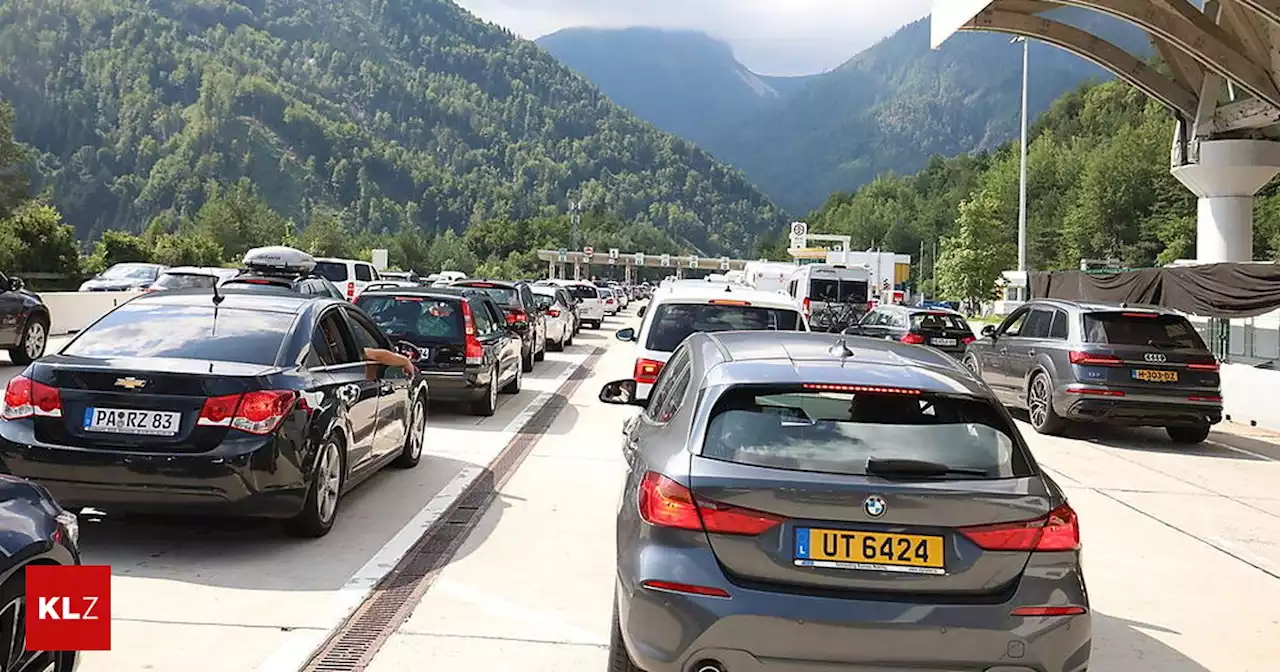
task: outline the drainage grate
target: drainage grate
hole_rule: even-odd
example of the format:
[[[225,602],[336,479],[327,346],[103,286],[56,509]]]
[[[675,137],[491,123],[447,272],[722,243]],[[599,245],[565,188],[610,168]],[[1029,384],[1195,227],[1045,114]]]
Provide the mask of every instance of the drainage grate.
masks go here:
[[[385,576],[353,613],[335,630],[300,672],[363,672],[387,639],[408,617],[437,574],[449,561],[500,489],[513,474],[547,430],[604,352],[603,348],[596,347],[555,393],[551,400],[535,413],[517,432],[503,449],[432,527],[428,529],[390,573]]]

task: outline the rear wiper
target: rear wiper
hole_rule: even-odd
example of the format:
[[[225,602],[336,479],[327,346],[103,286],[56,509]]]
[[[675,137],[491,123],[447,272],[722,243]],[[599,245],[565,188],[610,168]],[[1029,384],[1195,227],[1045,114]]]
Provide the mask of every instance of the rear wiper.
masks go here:
[[[937,476],[960,475],[984,477],[989,475],[988,470],[966,467],[953,467],[942,463],[924,460],[897,458],[869,458],[866,467],[866,471],[869,475],[888,476]]]
[[[1162,341],[1154,339],[1149,339],[1146,344],[1151,347],[1162,348],[1179,348],[1183,345],[1175,341]]]

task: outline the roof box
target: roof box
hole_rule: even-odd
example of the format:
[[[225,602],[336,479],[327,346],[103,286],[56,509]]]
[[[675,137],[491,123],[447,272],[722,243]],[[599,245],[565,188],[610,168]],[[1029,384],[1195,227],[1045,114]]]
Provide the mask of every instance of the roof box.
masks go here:
[[[246,269],[261,271],[306,274],[312,272],[316,265],[316,261],[310,254],[294,248],[283,246],[269,246],[249,250],[245,255],[242,262]]]

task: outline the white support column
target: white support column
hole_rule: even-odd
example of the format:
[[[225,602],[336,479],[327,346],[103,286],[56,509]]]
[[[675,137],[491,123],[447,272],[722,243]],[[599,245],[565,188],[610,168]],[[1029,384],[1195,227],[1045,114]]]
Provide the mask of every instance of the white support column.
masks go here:
[[[1172,174],[1199,198],[1197,225],[1197,260],[1206,263],[1253,261],[1253,198],[1256,192],[1280,172],[1280,142],[1253,140],[1205,140],[1199,142],[1199,157],[1196,163],[1172,168]]]

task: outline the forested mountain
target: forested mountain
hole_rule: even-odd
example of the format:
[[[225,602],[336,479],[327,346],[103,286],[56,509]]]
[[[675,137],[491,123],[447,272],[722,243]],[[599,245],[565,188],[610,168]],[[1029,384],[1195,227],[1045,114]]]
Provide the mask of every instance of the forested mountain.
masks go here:
[[[772,87],[785,95],[770,96],[745,105],[731,87],[706,85],[704,95],[684,95],[691,84],[712,78],[689,75],[704,70],[687,58],[709,58],[701,50],[668,48],[670,38],[654,32],[594,31],[564,33],[547,47],[586,74],[609,95],[659,127],[694,139],[704,148],[740,169],[774,201],[796,213],[818,206],[831,192],[852,189],[886,172],[909,173],[922,169],[931,156],[991,150],[1016,136],[1019,128],[1022,60],[1020,47],[1009,44],[1009,35],[961,33],[937,50],[930,50],[928,18],[908,25],[830,72],[799,80],[799,89],[788,92],[786,85]],[[1076,56],[1042,44],[1032,44],[1030,105],[1033,116],[1045,111],[1054,99],[1091,78],[1108,79],[1106,72]],[[1055,12],[1055,18],[1084,27],[1142,55],[1150,51],[1138,30],[1089,11],[1065,9]],[[719,81],[728,81],[741,67],[726,51],[704,66],[719,73]],[[748,111],[746,115],[721,112],[734,107]],[[647,60],[632,55],[652,52]]]
[[[404,0],[392,3],[349,0],[4,0],[0,5],[0,95],[16,106],[16,137],[36,150],[36,174],[81,238],[112,229],[142,230],[158,217],[162,228],[174,229],[209,199],[244,177],[294,226],[305,227],[321,211],[338,213],[347,230],[381,232],[408,226],[435,232],[493,219],[523,220],[565,210],[567,191],[581,188],[587,208],[654,225],[703,254],[748,250],[756,234],[785,222],[779,210],[736,172],[687,142],[657,131],[613,103],[538,47],[477,19],[446,0]]]
[[[758,75],[737,61],[729,45],[697,31],[637,27],[622,29],[570,28],[537,39],[537,43],[570,68],[590,79],[611,99],[658,127],[703,146],[727,127],[794,94],[809,81],[809,77],[772,77]]]

